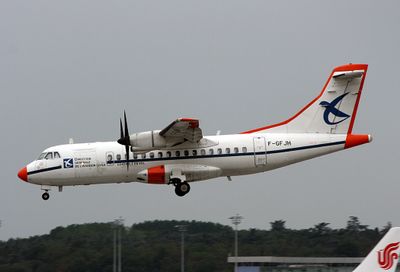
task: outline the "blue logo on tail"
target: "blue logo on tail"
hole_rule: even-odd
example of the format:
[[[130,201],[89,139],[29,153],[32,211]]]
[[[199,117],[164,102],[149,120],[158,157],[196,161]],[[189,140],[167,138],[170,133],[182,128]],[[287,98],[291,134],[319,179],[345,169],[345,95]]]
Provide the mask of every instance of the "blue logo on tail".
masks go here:
[[[330,103],[326,101],[323,101],[318,104],[326,108],[325,109],[323,117],[325,122],[329,125],[335,125],[340,123],[344,121],[350,117],[351,116],[341,111],[335,107],[348,93],[344,94],[339,96],[331,102]],[[329,119],[329,114],[331,114],[335,116],[335,117],[344,118],[336,122],[331,122]]]

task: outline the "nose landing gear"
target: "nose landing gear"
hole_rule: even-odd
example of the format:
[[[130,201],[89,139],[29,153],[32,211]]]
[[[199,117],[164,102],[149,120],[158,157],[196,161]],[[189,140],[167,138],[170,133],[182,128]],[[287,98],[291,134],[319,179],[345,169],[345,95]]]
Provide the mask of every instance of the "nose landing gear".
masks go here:
[[[52,189],[51,188],[50,186],[42,185],[41,188],[42,191],[46,191],[42,194],[42,198],[43,200],[47,200],[51,197],[50,196],[48,192]]]
[[[50,196],[48,192],[48,190],[46,190],[42,195],[42,199],[44,200],[48,200]]]
[[[42,191],[46,191],[42,194],[42,198],[43,200],[47,200],[51,197],[50,196],[48,192],[51,190],[51,186],[43,185],[42,184],[41,189]],[[63,191],[63,186],[61,185],[58,186],[58,191],[61,192]]]

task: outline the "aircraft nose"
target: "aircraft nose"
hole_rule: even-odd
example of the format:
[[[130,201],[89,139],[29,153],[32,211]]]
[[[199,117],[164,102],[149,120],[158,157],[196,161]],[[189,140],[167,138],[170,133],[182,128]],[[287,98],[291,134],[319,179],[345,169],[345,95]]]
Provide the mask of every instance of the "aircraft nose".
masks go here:
[[[28,167],[23,167],[18,173],[18,177],[22,180],[27,182],[28,181],[27,168]]]

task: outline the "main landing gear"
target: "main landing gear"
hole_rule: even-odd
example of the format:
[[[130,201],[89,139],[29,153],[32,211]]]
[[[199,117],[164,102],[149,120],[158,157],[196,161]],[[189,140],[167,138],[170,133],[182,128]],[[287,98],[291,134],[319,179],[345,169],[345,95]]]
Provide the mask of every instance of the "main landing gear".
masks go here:
[[[178,178],[174,178],[169,182],[175,186],[175,191],[176,195],[182,197],[188,193],[189,193],[190,189],[190,187],[189,183],[185,181],[183,182]]]

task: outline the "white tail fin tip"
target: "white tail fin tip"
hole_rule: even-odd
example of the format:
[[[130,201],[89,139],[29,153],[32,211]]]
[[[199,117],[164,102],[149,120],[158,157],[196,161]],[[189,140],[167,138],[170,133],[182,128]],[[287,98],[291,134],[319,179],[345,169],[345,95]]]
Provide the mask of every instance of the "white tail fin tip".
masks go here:
[[[397,264],[399,260],[400,248],[400,227],[395,227],[390,229],[363,261],[354,271],[355,272],[393,272],[396,270]]]

